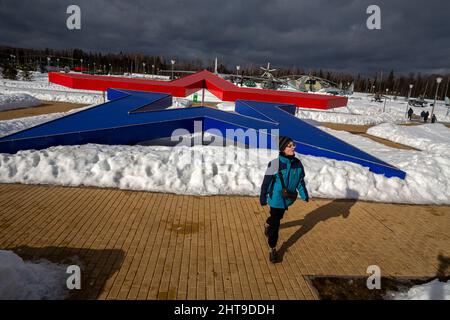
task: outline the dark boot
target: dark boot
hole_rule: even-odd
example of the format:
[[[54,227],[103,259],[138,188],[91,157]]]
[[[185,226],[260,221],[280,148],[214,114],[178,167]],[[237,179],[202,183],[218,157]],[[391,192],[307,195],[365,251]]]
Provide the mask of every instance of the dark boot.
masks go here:
[[[278,259],[278,257],[277,253],[276,248],[270,248],[269,255],[269,261],[272,263],[276,263]]]

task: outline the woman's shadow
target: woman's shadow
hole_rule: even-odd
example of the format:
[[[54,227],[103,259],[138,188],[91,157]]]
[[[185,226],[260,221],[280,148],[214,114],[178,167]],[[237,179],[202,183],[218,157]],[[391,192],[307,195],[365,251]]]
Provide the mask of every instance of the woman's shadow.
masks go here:
[[[349,216],[351,208],[357,201],[357,192],[355,191],[351,191],[352,195],[351,197],[356,199],[337,199],[328,204],[314,210],[307,214],[303,219],[295,221],[284,223],[280,225],[280,229],[288,228],[298,226],[302,226],[282,244],[278,251],[278,262],[282,262],[284,255],[288,249],[302,237],[310,231],[320,222],[328,220],[328,219],[342,216],[345,220]]]

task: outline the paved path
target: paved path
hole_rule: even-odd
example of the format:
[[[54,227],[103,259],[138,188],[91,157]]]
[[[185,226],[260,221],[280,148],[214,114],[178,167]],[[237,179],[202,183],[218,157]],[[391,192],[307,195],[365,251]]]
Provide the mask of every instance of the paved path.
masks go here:
[[[42,104],[36,107],[32,107],[19,109],[8,110],[0,112],[0,120],[7,120],[25,117],[35,116],[40,115],[53,113],[66,112],[70,110],[84,107],[87,105],[81,104],[70,103],[64,102],[47,102],[45,100]]]
[[[43,258],[56,262],[83,264],[82,290],[73,294],[71,298],[107,299],[316,299],[317,295],[307,279],[309,275],[366,276],[367,266],[375,264],[380,266],[384,276],[432,277],[439,273],[449,275],[448,261],[450,256],[450,206],[424,206],[372,203],[359,201],[314,199],[308,204],[297,202],[284,217],[280,237],[282,262],[275,265],[268,263],[268,250],[262,228],[269,209],[260,207],[256,197],[190,196],[109,189],[0,184],[0,249],[12,250],[26,259]]]

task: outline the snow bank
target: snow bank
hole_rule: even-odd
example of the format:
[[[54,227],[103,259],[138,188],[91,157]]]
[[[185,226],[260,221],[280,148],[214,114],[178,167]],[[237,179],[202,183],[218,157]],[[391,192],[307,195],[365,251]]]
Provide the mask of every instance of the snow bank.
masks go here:
[[[66,281],[68,274],[66,274],[66,266],[51,263],[47,261],[29,262],[24,262],[21,258],[11,251],[0,250],[0,300],[32,300],[51,299],[49,300],[64,299],[67,295],[68,291],[66,285]]]
[[[321,129],[354,146],[373,155],[378,158],[406,172],[407,175],[405,180],[394,178],[388,179],[383,176],[370,174],[367,178],[358,177],[357,191],[364,196],[359,199],[399,203],[434,204],[450,204],[450,157],[448,152],[438,153],[440,152],[432,153],[420,151],[395,149],[378,143],[370,139],[356,135],[343,131],[337,131],[330,129],[321,127]],[[376,180],[372,182],[372,175]],[[366,184],[362,181],[367,179]]]
[[[442,282],[436,279],[428,283],[422,285],[414,286],[407,291],[401,292],[391,292],[386,295],[386,299],[399,300],[450,300],[450,282]]]
[[[372,135],[388,140],[410,146],[420,150],[428,151],[433,153],[446,154],[450,156],[450,128],[438,123],[432,124],[426,124],[415,126],[402,126],[386,123],[371,128],[366,132]]]
[[[38,184],[79,185],[120,188],[124,189],[204,195],[211,194],[257,194],[264,172],[265,167],[272,156],[261,157],[256,150],[246,151],[232,147],[213,147],[199,146],[191,147],[141,146],[110,146],[89,144],[81,146],[61,146],[39,151],[27,150],[13,155],[5,154],[0,154],[0,181]]]
[[[41,101],[27,94],[21,93],[23,94],[0,94],[0,111],[4,111],[6,110],[23,108],[34,107],[40,105],[41,105]]]

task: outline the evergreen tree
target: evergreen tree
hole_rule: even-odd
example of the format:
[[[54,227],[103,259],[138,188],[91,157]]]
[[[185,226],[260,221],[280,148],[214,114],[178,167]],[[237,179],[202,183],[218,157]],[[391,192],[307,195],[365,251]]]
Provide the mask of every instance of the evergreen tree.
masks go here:
[[[13,80],[17,80],[17,76],[18,72],[16,66],[13,64],[8,62],[4,64],[2,70],[2,77],[5,79]]]
[[[28,65],[23,65],[21,69],[21,79],[25,81],[32,81],[32,72],[31,74],[32,68]]]

